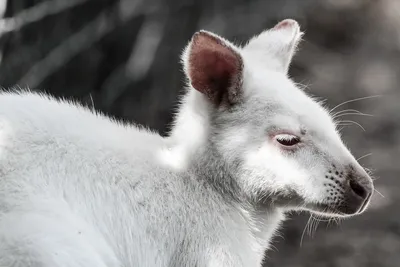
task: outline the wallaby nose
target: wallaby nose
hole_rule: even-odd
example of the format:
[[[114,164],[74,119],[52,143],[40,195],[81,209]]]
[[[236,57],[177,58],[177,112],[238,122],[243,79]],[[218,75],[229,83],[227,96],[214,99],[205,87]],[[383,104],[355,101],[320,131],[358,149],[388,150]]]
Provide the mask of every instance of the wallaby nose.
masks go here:
[[[373,191],[374,186],[371,178],[370,177],[361,166],[354,166],[350,165],[346,177],[347,183],[345,197],[345,203],[343,206],[343,212],[347,214],[351,214],[362,213],[367,207],[370,201]]]
[[[357,212],[360,213],[362,213],[366,208],[369,202],[372,195],[372,187],[369,185],[363,185],[360,183],[356,181],[352,180],[350,180],[349,185],[353,193],[359,197],[361,202],[361,203]]]
[[[361,185],[359,182],[352,180],[351,179],[349,183],[351,190],[352,188],[353,193],[362,198],[363,199],[365,199],[369,197],[367,196],[371,194],[371,190],[370,190],[365,186]]]

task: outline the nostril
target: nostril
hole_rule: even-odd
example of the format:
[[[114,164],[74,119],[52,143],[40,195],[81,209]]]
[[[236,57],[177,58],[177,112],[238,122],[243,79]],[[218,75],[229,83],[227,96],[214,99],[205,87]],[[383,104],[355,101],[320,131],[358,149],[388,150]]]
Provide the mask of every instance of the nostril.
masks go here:
[[[356,182],[352,180],[350,180],[350,184],[349,182],[351,188],[355,194],[364,199],[367,197],[368,193],[366,189],[363,186]]]

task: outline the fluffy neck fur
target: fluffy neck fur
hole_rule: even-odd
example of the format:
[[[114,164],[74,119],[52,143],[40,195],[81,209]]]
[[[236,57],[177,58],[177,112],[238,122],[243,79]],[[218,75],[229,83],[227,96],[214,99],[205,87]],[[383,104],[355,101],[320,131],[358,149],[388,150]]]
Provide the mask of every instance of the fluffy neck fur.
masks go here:
[[[245,193],[237,182],[239,173],[238,162],[235,166],[229,165],[224,161],[224,155],[222,155],[215,149],[215,145],[210,137],[212,129],[210,126],[211,115],[213,108],[204,96],[190,86],[189,85],[187,93],[183,97],[174,121],[174,126],[167,140],[168,146],[162,153],[166,153],[163,158],[165,163],[179,171],[185,170],[194,174],[199,181],[205,182],[230,205],[245,219],[246,225],[257,242],[258,246],[258,253],[263,254],[268,247],[273,236],[284,219],[284,212],[268,201],[261,204],[256,202]]]

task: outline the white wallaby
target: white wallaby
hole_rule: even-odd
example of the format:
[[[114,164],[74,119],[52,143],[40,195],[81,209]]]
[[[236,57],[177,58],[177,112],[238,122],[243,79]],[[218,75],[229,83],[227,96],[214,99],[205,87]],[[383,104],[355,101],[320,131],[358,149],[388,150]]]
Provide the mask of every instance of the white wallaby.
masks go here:
[[[206,31],[200,31],[194,35],[183,55],[184,69],[188,79],[188,90],[181,103],[171,135],[167,138],[132,125],[125,125],[73,103],[30,92],[4,92],[0,94],[0,267],[6,267],[176,267],[180,266],[215,267],[261,266],[265,250],[288,210],[306,210],[326,216],[349,216],[363,212],[368,205],[373,189],[372,180],[344,145],[328,112],[296,86],[287,76],[287,70],[301,35],[298,22],[288,19],[252,39],[243,47],[239,47],[216,35]]]

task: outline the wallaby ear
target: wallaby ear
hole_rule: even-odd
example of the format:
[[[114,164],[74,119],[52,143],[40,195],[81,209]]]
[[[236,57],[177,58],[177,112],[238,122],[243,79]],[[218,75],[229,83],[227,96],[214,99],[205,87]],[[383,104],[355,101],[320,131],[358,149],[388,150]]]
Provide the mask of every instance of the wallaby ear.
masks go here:
[[[193,88],[205,95],[209,100],[218,106],[222,103],[231,105],[237,103],[241,95],[242,83],[243,61],[236,47],[232,44],[220,37],[212,33],[205,31],[201,31],[194,34],[191,41],[184,52],[183,61],[186,74]]]
[[[289,68],[290,63],[295,52],[296,48],[300,41],[303,34],[300,30],[299,24],[295,20],[287,19],[280,22],[273,28],[265,31],[250,40],[248,44],[243,49],[244,52],[253,55],[253,57],[264,62],[266,66],[281,72],[287,73]]]

